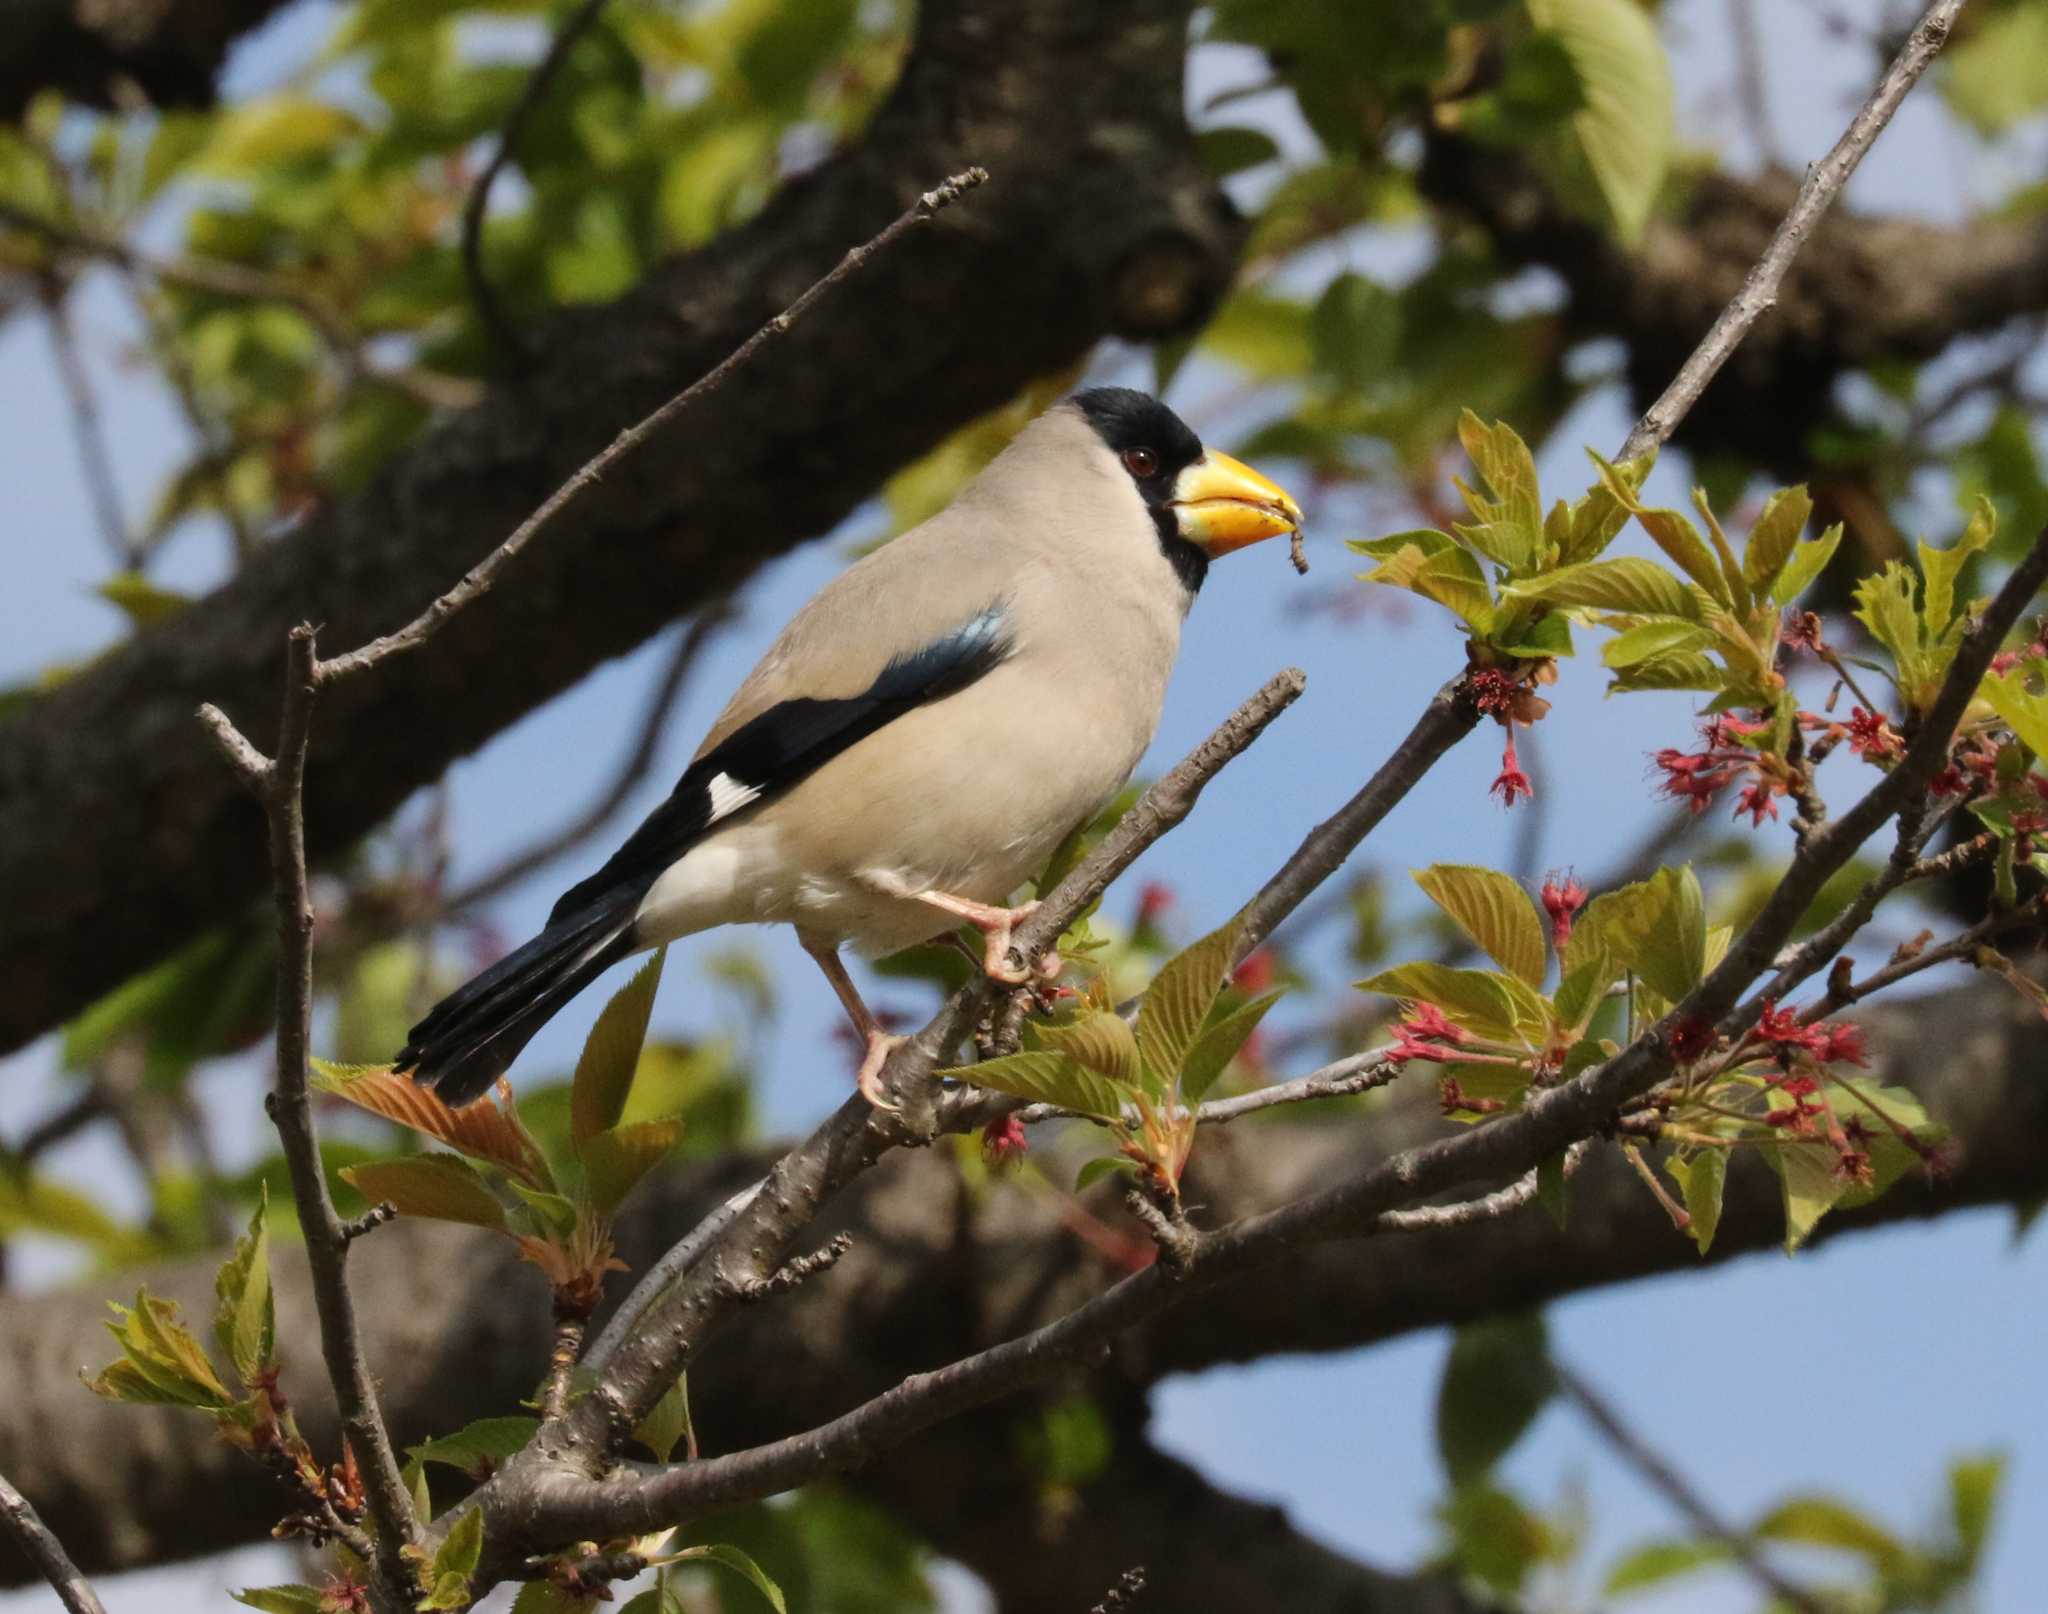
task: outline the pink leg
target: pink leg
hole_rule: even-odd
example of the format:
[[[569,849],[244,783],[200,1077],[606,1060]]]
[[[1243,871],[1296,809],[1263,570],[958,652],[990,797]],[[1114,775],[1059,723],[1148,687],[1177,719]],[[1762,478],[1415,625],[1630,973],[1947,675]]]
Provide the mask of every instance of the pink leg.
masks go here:
[[[1023,985],[1033,979],[1033,971],[1008,964],[1013,928],[1034,913],[1040,905],[1036,900],[1013,908],[999,907],[937,891],[916,892],[914,899],[963,919],[982,932],[986,942],[981,966],[988,978],[1010,985]],[[1057,954],[1052,952],[1039,961],[1035,975],[1048,981],[1058,975],[1062,966]]]
[[[837,947],[799,931],[800,942],[826,976],[857,1034],[865,1040],[866,1050],[857,1077],[857,1088],[875,1108],[898,1109],[881,1084],[881,1073],[890,1053],[908,1038],[885,1032],[877,1023],[839,959]]]

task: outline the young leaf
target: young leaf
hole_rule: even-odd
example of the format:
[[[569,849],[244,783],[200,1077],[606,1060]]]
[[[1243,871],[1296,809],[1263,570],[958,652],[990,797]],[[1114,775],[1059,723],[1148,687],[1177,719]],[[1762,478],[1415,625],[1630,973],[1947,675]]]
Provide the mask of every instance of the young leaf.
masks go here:
[[[1613,1597],[1650,1589],[1676,1576],[1726,1562],[1730,1556],[1730,1548],[1718,1541],[1666,1541],[1648,1542],[1630,1551],[1610,1569],[1603,1588],[1606,1595]]]
[[[317,1059],[312,1061],[314,1086],[378,1115],[436,1139],[469,1156],[499,1166],[511,1176],[537,1189],[552,1189],[553,1175],[543,1155],[515,1112],[486,1097],[454,1111],[430,1090],[384,1067],[341,1066]]]
[[[237,1602],[270,1614],[323,1614],[326,1608],[321,1591],[296,1583],[258,1588],[230,1589],[229,1595]]]
[[[1743,575],[1753,595],[1760,598],[1770,594],[1798,545],[1812,512],[1812,501],[1804,485],[1778,490],[1771,495],[1751,529],[1743,560]]]
[[[1996,1452],[1982,1457],[1956,1460],[1950,1468],[1950,1508],[1953,1531],[1968,1568],[1975,1568],[1989,1535],[2007,1460]]]
[[[1893,1571],[1906,1561],[1909,1549],[1888,1531],[1861,1512],[1831,1498],[1814,1496],[1791,1499],[1768,1512],[1753,1528],[1751,1534],[1764,1539],[1827,1547],[1860,1555],[1881,1572]]]
[[[1698,600],[1677,577],[1652,560],[1634,556],[1617,556],[1572,565],[1509,585],[1503,595],[1512,601],[1539,600],[1554,606],[1593,609],[1694,621],[1699,616]]]
[[[787,1605],[779,1587],[748,1554],[737,1547],[723,1544],[709,1544],[685,1549],[673,1555],[672,1562],[702,1560],[715,1562],[740,1574],[752,1584],[779,1614],[787,1614]]]
[[[1649,690],[1674,691],[1721,692],[1729,681],[1726,672],[1704,654],[1686,651],[1672,651],[1649,656],[1626,668],[1619,669],[1609,685],[1609,693]]]
[[[1650,537],[1680,569],[1711,597],[1726,605],[1734,605],[1734,595],[1716,559],[1689,520],[1677,510],[1644,506],[1634,491],[1623,484],[1612,464],[1594,452],[1591,456],[1601,471],[1604,483],[1619,501],[1627,506]]]
[[[669,1155],[681,1138],[683,1128],[680,1119],[634,1122],[594,1134],[584,1141],[581,1152],[586,1174],[586,1188],[593,1207],[602,1215],[611,1216],[641,1178]]]
[[[1457,969],[1421,960],[1380,972],[1355,984],[1359,989],[1394,997],[1409,1003],[1433,1002],[1454,1024],[1494,1043],[1518,1041],[1516,1001],[1507,984],[1516,979],[1489,971]]]
[[[1894,559],[1879,572],[1859,580],[1853,593],[1858,605],[1853,614],[1892,656],[1903,689],[1909,691],[1921,682],[1920,623],[1914,602],[1915,581],[1911,570]]]
[[[1981,493],[1974,499],[1971,517],[1957,543],[1945,550],[1934,550],[1922,541],[1918,549],[1924,580],[1924,616],[1929,638],[1943,634],[1954,613],[1954,591],[1958,576],[1972,555],[1986,549],[1996,534],[1997,520],[1993,506]]]
[[[364,1163],[343,1168],[340,1175],[374,1204],[389,1200],[402,1215],[460,1223],[506,1232],[506,1209],[473,1166],[459,1157],[441,1152]]]
[[[465,1510],[452,1527],[436,1553],[426,1576],[428,1593],[416,1606],[422,1610],[461,1610],[470,1603],[469,1582],[480,1560],[484,1536],[482,1508],[472,1507]]]
[[[1210,1010],[1223,990],[1240,926],[1235,920],[1200,940],[1163,965],[1141,999],[1136,1035],[1146,1069],[1162,1084],[1170,1083],[1181,1069]]]
[[[580,1157],[588,1139],[617,1125],[624,1109],[644,1041],[665,958],[666,948],[660,948],[605,1005],[585,1040],[572,1083],[572,1140]]]
[[[1788,1254],[1796,1253],[1823,1215],[1841,1199],[1849,1186],[1835,1171],[1835,1153],[1824,1145],[1797,1139],[1779,1139],[1761,1151],[1781,1179],[1785,1214],[1785,1249]]]
[[[634,1439],[654,1453],[658,1460],[665,1463],[671,1461],[676,1447],[682,1443],[691,1459],[697,1455],[688,1395],[687,1373],[682,1373],[634,1430]]]
[[[1073,1192],[1078,1195],[1097,1182],[1112,1175],[1135,1176],[1138,1164],[1128,1157],[1119,1154],[1095,1157],[1083,1163],[1077,1172]]]
[[[1111,1121],[1121,1119],[1123,1096],[1116,1086],[1063,1053],[1026,1051],[940,1072],[946,1077],[1009,1094],[1033,1102],[1042,1102]]]
[[[1435,864],[1412,875],[1423,891],[1467,936],[1502,967],[1532,987],[1540,987],[1548,965],[1543,922],[1526,891],[1510,876],[1478,866]]]
[[[1433,529],[1421,529],[1371,541],[1351,541],[1352,550],[1378,558],[1382,563],[1371,572],[1358,574],[1362,581],[1407,589],[1443,604],[1480,635],[1490,631],[1495,616],[1492,596],[1478,563],[1450,537]]]
[[[1726,596],[1734,611],[1747,614],[1751,604],[1749,588],[1741,565],[1737,560],[1718,519],[1714,514],[1703,488],[1695,486],[1693,493],[1694,506],[1706,527],[1721,575],[1726,585]]]
[[[1126,1086],[1139,1081],[1139,1049],[1137,1039],[1122,1017],[1112,1010],[1089,1010],[1067,1023],[1026,1022],[1030,1036],[1051,1049],[1069,1055],[1096,1072]]]
[[[1689,866],[1662,869],[1647,883],[1651,888],[1655,919],[1643,933],[1632,954],[1622,960],[1665,999],[1677,1004],[1698,984],[1705,972],[1706,933],[1703,898],[1697,878]]]
[[[1602,648],[1602,664],[1612,669],[1625,669],[1675,651],[1697,652],[1713,644],[1715,636],[1697,624],[1677,619],[1661,619],[1642,623],[1619,634]]]
[[[1277,989],[1246,1002],[1205,1026],[1184,1060],[1180,1076],[1180,1100],[1189,1107],[1198,1106],[1283,992]]]
[[[124,1356],[86,1386],[108,1399],[153,1402],[216,1411],[227,1409],[234,1401],[196,1338],[181,1324],[176,1304],[153,1296],[140,1290],[133,1309],[109,1303],[118,1318],[106,1325],[122,1348]]]
[[[1665,1161],[1665,1169],[1680,1186],[1683,1202],[1690,1219],[1687,1230],[1702,1257],[1708,1253],[1718,1227],[1725,1184],[1727,1153],[1722,1149],[1705,1148],[1688,1157],[1673,1156]]]
[[[243,1384],[250,1387],[275,1355],[275,1311],[268,1264],[267,1186],[262,1188],[248,1231],[216,1273],[215,1340]]]
[[[1790,605],[1816,580],[1832,558],[1843,534],[1843,524],[1835,523],[1826,529],[1817,540],[1798,544],[1771,586],[1772,599],[1780,606]]]
[[[539,1428],[539,1420],[524,1415],[507,1415],[478,1419],[457,1432],[407,1448],[407,1457],[415,1463],[438,1462],[455,1468],[479,1482],[528,1443]]]
[[[1454,1335],[1436,1403],[1436,1435],[1439,1454],[1453,1486],[1461,1486],[1484,1478],[1534,1421],[1556,1389],[1548,1355],[1547,1332],[1540,1313],[1463,1325]]]
[[[2023,743],[2039,757],[2048,757],[2048,696],[2034,694],[2028,688],[2025,668],[2016,668],[2006,673],[1987,676],[1979,687],[1979,694]]]
[[[600,1606],[597,1596],[571,1593],[547,1579],[528,1581],[521,1589],[511,1605],[510,1614],[595,1614]],[[640,1605],[641,1599],[637,1597],[626,1607],[631,1608]]]

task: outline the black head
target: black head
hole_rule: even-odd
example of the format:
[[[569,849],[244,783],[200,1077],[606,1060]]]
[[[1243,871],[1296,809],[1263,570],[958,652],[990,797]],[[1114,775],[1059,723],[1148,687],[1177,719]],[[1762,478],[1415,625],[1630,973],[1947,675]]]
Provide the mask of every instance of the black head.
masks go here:
[[[1130,388],[1104,387],[1078,392],[1071,400],[1117,457],[1149,508],[1164,552],[1190,594],[1199,588],[1209,565],[1209,556],[1183,536],[1169,506],[1180,474],[1205,455],[1200,439],[1175,412],[1153,397]]]

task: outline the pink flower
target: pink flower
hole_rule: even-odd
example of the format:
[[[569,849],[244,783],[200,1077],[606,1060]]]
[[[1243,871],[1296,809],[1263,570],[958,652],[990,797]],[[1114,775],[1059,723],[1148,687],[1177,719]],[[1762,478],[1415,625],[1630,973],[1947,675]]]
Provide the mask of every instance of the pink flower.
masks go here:
[[[1512,808],[1518,797],[1533,799],[1533,788],[1526,774],[1520,770],[1511,728],[1507,734],[1501,771],[1489,788],[1489,794],[1499,794],[1503,806]]]
[[[1883,716],[1857,706],[1852,709],[1847,728],[1849,745],[1855,754],[1867,761],[1878,763],[1896,761],[1903,753],[1903,740]]]
[[[1000,1171],[1016,1166],[1028,1151],[1028,1139],[1021,1121],[1013,1112],[990,1122],[982,1129],[981,1144],[983,1159],[990,1169]]]
[[[1570,938],[1575,916],[1588,900],[1588,893],[1572,876],[1553,873],[1546,880],[1540,891],[1540,903],[1551,920],[1553,949],[1562,954]]]

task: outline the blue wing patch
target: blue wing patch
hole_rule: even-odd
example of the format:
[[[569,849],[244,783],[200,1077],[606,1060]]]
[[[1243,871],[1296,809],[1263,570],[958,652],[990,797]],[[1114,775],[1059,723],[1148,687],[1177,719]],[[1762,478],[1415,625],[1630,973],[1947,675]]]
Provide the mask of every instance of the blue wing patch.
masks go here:
[[[672,793],[597,872],[562,895],[550,916],[550,924],[597,901],[638,897],[713,825],[731,814],[782,793],[828,761],[907,712],[968,687],[1008,658],[1014,643],[1007,603],[999,600],[927,644],[891,659],[864,692],[851,697],[786,699],[749,720],[687,769]]]

